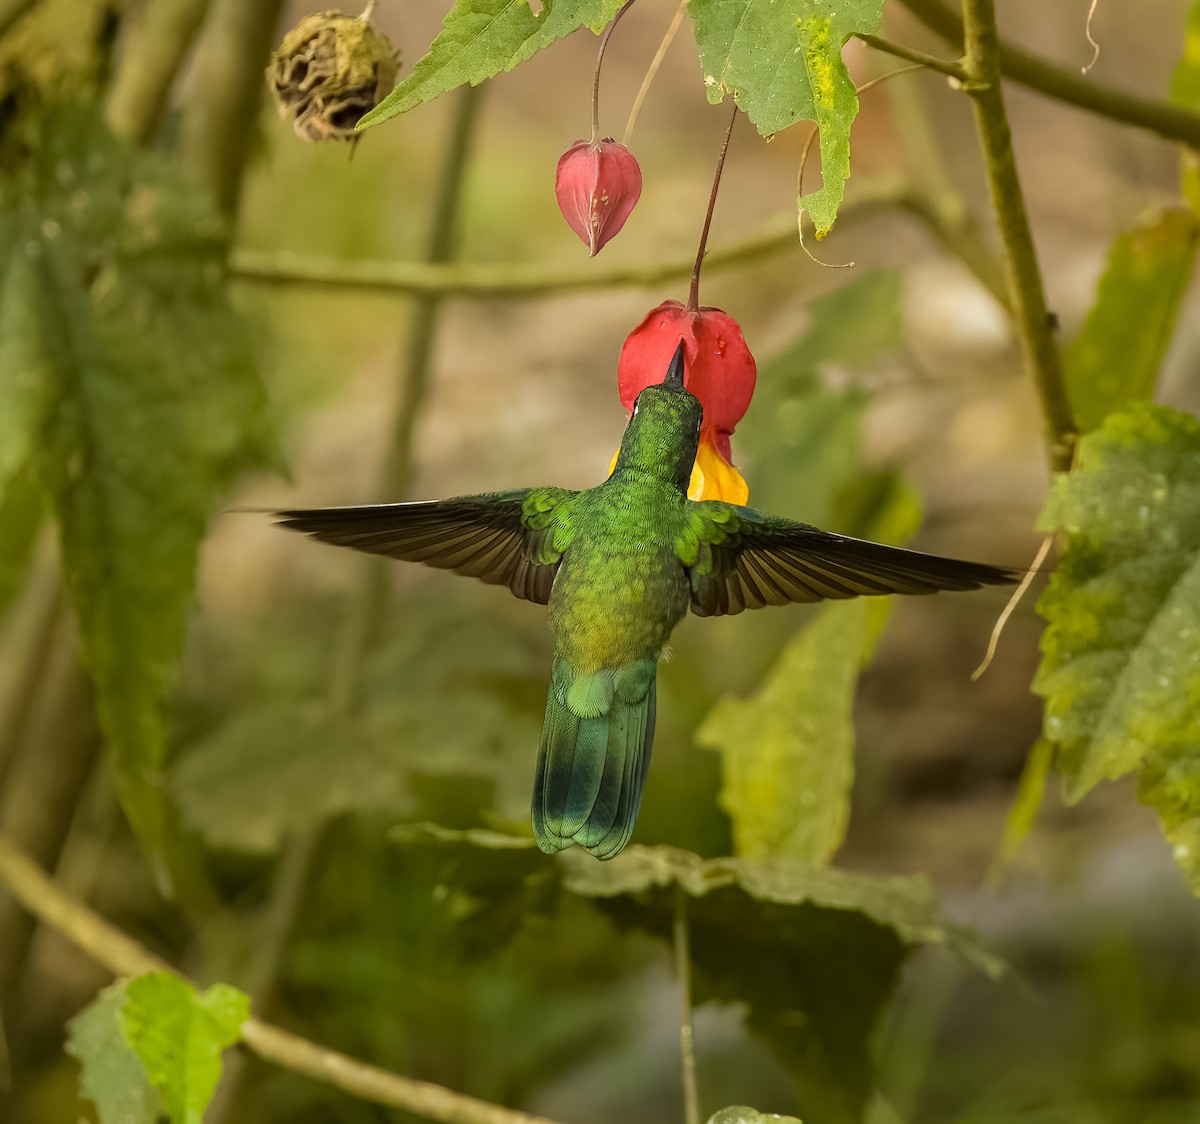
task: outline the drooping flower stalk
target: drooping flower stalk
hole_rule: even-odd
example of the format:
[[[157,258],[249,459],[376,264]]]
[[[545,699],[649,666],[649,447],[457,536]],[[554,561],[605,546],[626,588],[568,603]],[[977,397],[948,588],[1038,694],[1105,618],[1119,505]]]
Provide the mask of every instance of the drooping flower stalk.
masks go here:
[[[735,105],[724,135],[716,167],[705,218],[701,233],[697,255],[692,274],[687,308],[695,313],[699,308],[699,280],[721,178],[733,127],[738,111]]]

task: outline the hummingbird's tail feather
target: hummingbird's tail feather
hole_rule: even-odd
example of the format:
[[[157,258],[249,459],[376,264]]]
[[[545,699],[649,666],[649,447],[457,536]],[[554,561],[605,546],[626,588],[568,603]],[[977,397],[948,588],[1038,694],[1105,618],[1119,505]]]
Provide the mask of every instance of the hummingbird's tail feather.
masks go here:
[[[653,740],[655,713],[655,664],[648,660],[607,675],[613,686],[605,701],[606,711],[584,717],[575,712],[581,697],[595,698],[595,690],[579,689],[580,680],[564,659],[555,658],[533,792],[533,829],[540,849],[550,854],[577,844],[598,858],[611,858],[622,850],[630,838],[639,808]]]

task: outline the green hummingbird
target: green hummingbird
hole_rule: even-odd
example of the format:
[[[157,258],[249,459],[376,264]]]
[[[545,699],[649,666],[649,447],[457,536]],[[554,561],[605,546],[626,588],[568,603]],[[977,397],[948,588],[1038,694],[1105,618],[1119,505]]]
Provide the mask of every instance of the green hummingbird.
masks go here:
[[[1016,574],[1003,568],[939,557],[856,539],[724,502],[686,497],[702,419],[701,402],[684,387],[684,346],[682,338],[661,384],[648,386],[638,395],[611,476],[598,486],[581,491],[540,487],[430,501],[278,512],[282,525],[329,543],[454,571],[508,588],[520,598],[548,606],[554,653],[532,800],[532,823],[537,845],[549,854],[577,844],[599,859],[614,858],[630,839],[640,804],[654,733],[657,662],[673,630],[689,608],[699,616],[735,614],[748,608],[885,594],[923,594],[1013,582]]]

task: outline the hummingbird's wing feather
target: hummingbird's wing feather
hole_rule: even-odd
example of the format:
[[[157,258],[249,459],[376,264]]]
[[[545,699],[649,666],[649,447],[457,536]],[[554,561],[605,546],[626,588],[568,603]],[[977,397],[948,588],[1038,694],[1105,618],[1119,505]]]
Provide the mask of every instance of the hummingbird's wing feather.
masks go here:
[[[963,590],[1014,582],[1020,577],[1013,570],[931,555],[830,533],[811,526],[718,501],[701,501],[691,504],[693,526],[677,545],[690,577],[692,612],[699,616],[730,615],[765,606],[886,594],[927,594],[942,590]]]
[[[562,534],[556,536],[555,515],[560,505],[577,493],[560,488],[534,488],[433,501],[277,512],[281,525],[328,543],[453,571],[491,584],[506,585],[518,597],[546,605],[562,553]]]

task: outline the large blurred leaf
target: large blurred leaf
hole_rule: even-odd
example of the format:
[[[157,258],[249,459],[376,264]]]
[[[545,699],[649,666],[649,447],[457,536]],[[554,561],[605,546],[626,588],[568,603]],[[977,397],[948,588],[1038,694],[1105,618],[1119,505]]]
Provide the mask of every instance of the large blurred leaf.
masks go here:
[[[106,738],[115,753],[119,794],[133,825],[156,848],[167,836],[159,773],[165,749],[161,705],[173,679],[192,589],[197,549],[211,508],[236,469],[264,458],[264,400],[243,330],[227,302],[222,277],[223,240],[217,219],[165,164],[114,141],[93,112],[62,108],[45,113],[32,131],[23,171],[5,186],[0,204],[23,264],[10,263],[0,324],[22,318],[24,328],[5,345],[5,360],[21,371],[39,371],[39,410],[25,413],[34,470],[49,494],[60,525],[63,561]]]
[[[382,102],[359,122],[358,129],[369,128],[410,110],[458,86],[479,83],[512,68],[569,33],[586,26],[599,35],[621,4],[622,0],[544,0],[535,16],[533,7],[524,0],[458,0],[445,18],[440,32],[413,70]]]
[[[122,1034],[119,1015],[126,1002],[127,981],[121,981],[101,991],[94,1001],[67,1024],[66,1052],[77,1059],[81,1066],[79,1085],[82,1096],[94,1102],[100,1124],[156,1124],[163,1110],[161,1098],[147,1079],[145,1070],[137,1055]]]
[[[36,539],[44,517],[43,499],[27,466],[16,473],[0,486],[0,613],[6,608],[18,591],[25,576]]]
[[[190,825],[200,831],[209,845],[262,853],[277,850],[289,833],[306,830],[333,816],[351,810],[386,810],[400,815],[406,808],[406,785],[395,754],[360,721],[348,715],[332,713],[320,703],[299,699],[272,703],[238,714],[191,750],[173,773],[173,790]]]
[[[1043,658],[1033,688],[1045,698],[1045,736],[1058,746],[1066,799],[1076,802],[1100,780],[1139,771],[1139,797],[1158,811],[1179,863],[1196,891],[1200,893],[1200,421],[1164,407],[1138,403],[1129,412],[1110,415],[1101,429],[1082,438],[1077,470],[1057,480],[1039,524],[1045,529],[1067,532],[1067,547],[1037,609],[1048,623],[1042,642]]]
[[[898,271],[882,270],[870,273],[812,302],[809,327],[792,345],[763,364],[754,405],[735,438],[735,447],[748,449],[753,505],[822,526],[830,526],[837,494],[851,483],[860,468],[862,421],[870,399],[866,392],[856,386],[829,388],[819,375],[826,365],[857,369],[902,346],[901,281]],[[854,534],[854,527],[839,525],[837,529]]]
[[[443,787],[459,809],[460,822],[476,822],[472,785],[485,800],[506,778],[514,757],[522,756],[519,796],[502,787],[499,793],[502,815],[519,803],[519,818],[527,820],[529,772],[537,744],[538,725],[520,706],[527,682],[533,682],[533,705],[541,706],[543,667],[524,635],[434,598],[415,598],[416,604],[402,603],[383,629],[388,636],[363,664],[364,704],[359,713],[339,712],[320,696],[328,694],[328,647],[319,642],[306,645],[305,658],[285,667],[269,648],[242,651],[248,667],[237,673],[239,695],[217,724],[182,748],[170,782],[188,822],[210,845],[262,853],[277,850],[286,835],[346,812],[386,812],[395,817],[412,815],[432,788]],[[274,627],[264,632],[271,645],[279,645],[279,632]],[[442,814],[422,807],[421,815]]]
[[[190,983],[169,973],[161,972],[140,976],[125,984],[125,1003],[119,1008],[118,1019],[123,1036],[141,1062],[148,1080],[161,1096],[172,1124],[200,1124],[221,1075],[221,1052],[241,1039],[241,1027],[249,1016],[249,997],[227,984],[215,984],[200,994]]]
[[[878,31],[882,13],[882,0],[693,0],[689,5],[709,102],[718,103],[729,93],[763,136],[770,136],[804,119],[816,121],[820,129],[822,187],[799,201],[811,214],[820,238],[833,226],[849,174],[849,131],[858,110],[858,95],[841,58],[842,46],[851,35]]]
[[[775,1114],[765,1114],[753,1109],[743,1106],[732,1106],[721,1110],[711,1116],[707,1124],[803,1124],[797,1118]]]
[[[686,897],[696,1002],[712,999],[748,1003],[747,1028],[765,1040],[797,1079],[802,1117],[827,1124],[857,1124],[872,1087],[869,1044],[874,1024],[894,986],[907,948],[924,943],[945,944],[988,973],[998,973],[1000,964],[980,948],[970,934],[941,916],[925,879],[861,875],[782,860],[721,859],[705,861],[687,851],[633,846],[611,863],[598,863],[583,854],[564,852],[568,890],[597,898],[615,920],[669,940],[681,891]]]
[[[1110,251],[1108,263],[1084,327],[1070,348],[1066,362],[1067,387],[1076,420],[1083,433],[1099,426],[1107,415],[1138,399],[1151,399],[1181,300],[1188,287],[1200,234],[1200,219],[1187,209],[1164,210],[1144,219],[1133,231],[1118,236]]]
[[[450,832],[424,825],[395,836],[405,847],[440,850],[461,872],[447,877],[457,894],[459,877],[469,879],[472,923],[485,930],[511,932],[515,923],[512,901],[521,901],[520,917],[556,906],[550,879],[594,902],[618,924],[670,940],[681,893],[686,900],[694,969],[694,999],[746,1003],[748,1029],[765,1040],[798,1079],[804,1118],[833,1124],[856,1124],[871,1087],[869,1040],[878,1013],[890,994],[908,948],[924,944],[944,945],[992,976],[1002,967],[966,930],[944,919],[924,878],[871,876],[815,867],[789,860],[705,859],[668,847],[632,846],[611,862],[598,862],[579,851],[567,851],[554,861],[528,846],[527,841],[488,833]]]
[[[29,461],[39,427],[50,405],[51,389],[47,350],[43,343],[47,332],[53,330],[52,294],[48,285],[40,241],[22,238],[21,223],[11,214],[4,216],[7,236],[3,240],[4,267],[0,288],[0,484]],[[26,223],[33,216],[22,215]]]
[[[823,604],[815,618],[786,644],[757,694],[749,698],[721,697],[696,732],[696,743],[721,752],[723,782],[718,801],[731,819],[735,853],[743,857],[783,856],[812,863],[828,862],[843,841],[849,818],[854,774],[853,708],[859,674],[873,653],[893,599],[873,598]],[[922,511],[915,493],[893,472],[859,477],[840,489],[838,528],[879,541],[902,544],[916,531]]]
[[[785,647],[760,691],[750,699],[721,698],[696,732],[697,744],[721,752],[723,781],[719,802],[731,819],[735,853],[745,857],[785,856],[816,863],[827,861],[841,844],[847,824],[854,773],[852,708],[867,637],[865,602],[858,600],[825,606],[817,617]]]

